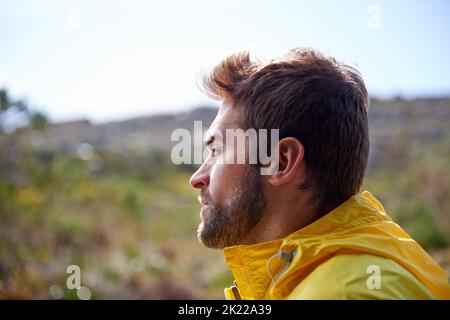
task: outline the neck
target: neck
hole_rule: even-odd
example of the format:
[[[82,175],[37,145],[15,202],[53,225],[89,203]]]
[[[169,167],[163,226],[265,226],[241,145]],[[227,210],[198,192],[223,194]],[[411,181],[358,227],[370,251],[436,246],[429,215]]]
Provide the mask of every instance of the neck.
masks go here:
[[[317,204],[312,201],[310,194],[300,194],[296,193],[295,196],[287,196],[285,194],[270,201],[265,215],[254,229],[241,240],[241,244],[246,245],[254,244],[283,238],[308,225],[317,220],[320,216],[317,210]]]

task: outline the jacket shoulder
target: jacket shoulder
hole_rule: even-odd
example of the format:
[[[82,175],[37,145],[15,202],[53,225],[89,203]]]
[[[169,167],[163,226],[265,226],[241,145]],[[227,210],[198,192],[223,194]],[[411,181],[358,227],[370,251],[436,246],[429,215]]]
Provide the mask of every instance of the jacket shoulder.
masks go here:
[[[394,261],[387,258],[370,254],[341,254],[334,256],[321,264],[310,273],[289,295],[286,299],[436,299],[425,285],[420,282],[414,275]]]

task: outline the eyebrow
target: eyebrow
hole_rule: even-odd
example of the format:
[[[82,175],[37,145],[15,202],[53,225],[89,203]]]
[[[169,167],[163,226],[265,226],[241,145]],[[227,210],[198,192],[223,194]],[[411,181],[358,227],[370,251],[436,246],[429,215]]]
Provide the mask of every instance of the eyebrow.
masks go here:
[[[205,147],[207,147],[211,145],[215,140],[215,136],[213,135],[209,135],[211,136],[207,137],[207,139],[205,139],[204,143],[203,143]]]

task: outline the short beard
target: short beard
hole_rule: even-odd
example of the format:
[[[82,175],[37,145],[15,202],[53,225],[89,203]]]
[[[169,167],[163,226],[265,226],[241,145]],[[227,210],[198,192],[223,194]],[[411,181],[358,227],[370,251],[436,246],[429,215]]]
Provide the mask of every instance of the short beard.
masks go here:
[[[222,249],[227,247],[241,244],[241,240],[260,222],[267,208],[267,200],[258,167],[253,165],[249,165],[243,175],[240,186],[235,189],[233,197],[227,204],[212,203],[210,195],[206,193],[204,196],[209,200],[208,212],[198,228],[197,236],[200,242],[207,247],[211,248]]]

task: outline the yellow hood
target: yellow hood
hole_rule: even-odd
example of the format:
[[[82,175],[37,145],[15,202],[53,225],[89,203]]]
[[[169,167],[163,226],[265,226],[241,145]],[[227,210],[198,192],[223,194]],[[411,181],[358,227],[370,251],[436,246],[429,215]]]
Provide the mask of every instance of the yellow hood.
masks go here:
[[[307,226],[282,239],[251,245],[241,245],[225,248],[224,252],[227,263],[234,275],[236,286],[224,290],[227,299],[241,298],[246,299],[279,299],[292,298],[292,293],[303,282],[307,281],[310,274],[321,265],[340,255],[346,255],[345,268],[349,270],[348,274],[352,274],[354,257],[365,255],[381,257],[397,264],[416,281],[438,299],[450,299],[450,289],[446,272],[403,230],[385,213],[382,205],[369,191],[356,195],[326,215]],[[334,279],[324,279],[338,273],[331,272],[324,276],[315,277],[312,286],[327,288],[328,282]],[[389,281],[384,288],[394,285],[395,281]],[[347,292],[345,296],[352,296]],[[400,298],[409,298],[401,295]]]

